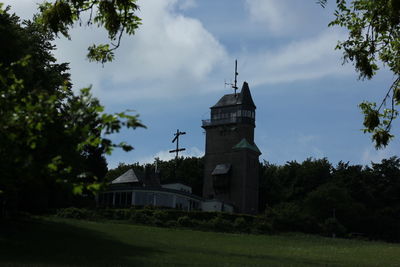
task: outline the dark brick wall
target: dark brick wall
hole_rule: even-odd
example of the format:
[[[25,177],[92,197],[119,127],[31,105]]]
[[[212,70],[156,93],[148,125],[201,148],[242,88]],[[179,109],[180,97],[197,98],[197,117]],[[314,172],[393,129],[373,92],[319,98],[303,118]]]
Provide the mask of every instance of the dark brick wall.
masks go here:
[[[206,148],[203,193],[203,197],[208,198],[215,198],[233,205],[235,208],[236,212],[253,214],[258,212],[258,170],[259,166],[258,153],[250,149],[231,149],[244,138],[250,143],[254,145],[254,124],[243,122],[241,123],[220,125],[216,126],[210,126],[204,127],[206,131]],[[213,177],[211,173],[218,164],[226,164],[231,163],[231,170],[229,174],[229,185],[224,192],[215,192],[213,185]]]

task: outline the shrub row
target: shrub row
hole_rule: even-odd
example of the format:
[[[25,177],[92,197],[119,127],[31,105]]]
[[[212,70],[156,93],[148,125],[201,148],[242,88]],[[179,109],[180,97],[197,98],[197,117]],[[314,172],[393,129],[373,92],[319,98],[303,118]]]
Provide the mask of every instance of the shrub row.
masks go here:
[[[151,208],[137,209],[99,209],[93,210],[70,207],[58,210],[57,217],[92,220],[107,219],[128,221],[132,223],[158,226],[163,227],[181,227],[209,231],[248,233],[272,233],[273,231],[271,223],[262,217],[239,214],[232,214],[216,212],[208,212],[192,211],[190,212],[178,210],[163,210]]]
[[[151,225],[163,227],[181,227],[209,231],[248,233],[271,233],[277,231],[281,232],[294,231],[298,231],[308,233],[322,234],[328,236],[332,236],[347,237],[346,230],[340,222],[332,218],[328,219],[322,224],[317,222],[314,218],[306,216],[293,207],[270,210],[266,216],[253,216],[241,214],[232,214],[217,212],[189,211],[148,208],[137,209],[133,208],[129,209],[88,209],[72,207],[58,210],[57,217],[78,219],[95,220],[107,219],[110,220],[123,220],[131,223],[138,224]]]

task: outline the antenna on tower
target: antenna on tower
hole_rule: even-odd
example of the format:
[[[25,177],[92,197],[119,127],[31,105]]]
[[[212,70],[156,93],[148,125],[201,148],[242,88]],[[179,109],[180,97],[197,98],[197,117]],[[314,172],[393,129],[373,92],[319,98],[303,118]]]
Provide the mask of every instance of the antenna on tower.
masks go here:
[[[237,71],[237,58],[235,61],[235,77],[234,86],[231,87],[234,89],[236,95],[236,90],[238,89],[237,84],[237,77],[239,73]]]
[[[235,60],[235,75],[234,73],[235,78],[234,83],[226,83],[225,81],[225,85],[230,85],[234,90],[235,96],[236,94],[236,92],[238,88],[237,85],[237,77],[239,73],[237,71],[237,60]]]

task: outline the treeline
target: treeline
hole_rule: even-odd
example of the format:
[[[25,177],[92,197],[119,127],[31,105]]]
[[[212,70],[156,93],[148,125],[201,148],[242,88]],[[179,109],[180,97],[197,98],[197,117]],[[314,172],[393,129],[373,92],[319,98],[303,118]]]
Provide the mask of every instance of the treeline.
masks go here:
[[[310,233],[329,233],[339,236],[355,235],[368,238],[400,241],[400,159],[397,157],[381,160],[381,163],[372,163],[371,166],[353,165],[340,161],[335,167],[326,159],[308,159],[301,163],[293,161],[281,166],[263,162],[260,167],[259,212],[267,217],[276,231],[300,231]],[[157,161],[157,167],[160,171],[161,183],[166,183],[178,181],[193,187],[193,193],[201,195],[203,179],[203,158],[180,158],[176,176],[174,172],[176,161]],[[155,164],[141,165],[137,163],[132,165],[120,164],[116,169],[110,170],[106,176],[106,180],[111,181],[130,168],[153,171]]]
[[[289,162],[283,166],[279,166],[265,162],[261,166],[260,189],[260,204],[267,217],[271,217],[275,221],[274,225],[282,230],[290,231],[317,232],[330,231],[339,235],[355,235],[394,241],[400,241],[400,159],[396,157],[383,159],[381,163],[372,163],[370,167],[339,162],[335,168],[327,159],[308,159],[302,163]]]

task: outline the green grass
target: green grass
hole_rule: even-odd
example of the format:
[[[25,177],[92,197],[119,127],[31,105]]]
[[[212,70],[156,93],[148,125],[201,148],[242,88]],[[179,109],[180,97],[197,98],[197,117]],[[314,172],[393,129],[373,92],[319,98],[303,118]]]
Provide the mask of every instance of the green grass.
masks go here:
[[[297,234],[274,235],[270,236],[262,235],[231,234],[162,228],[105,222],[90,222],[67,219],[43,218],[39,220],[15,222],[11,224],[0,224],[0,266],[160,266],[170,265],[215,266],[347,266],[400,266],[400,245],[388,243],[325,238],[316,236]]]

